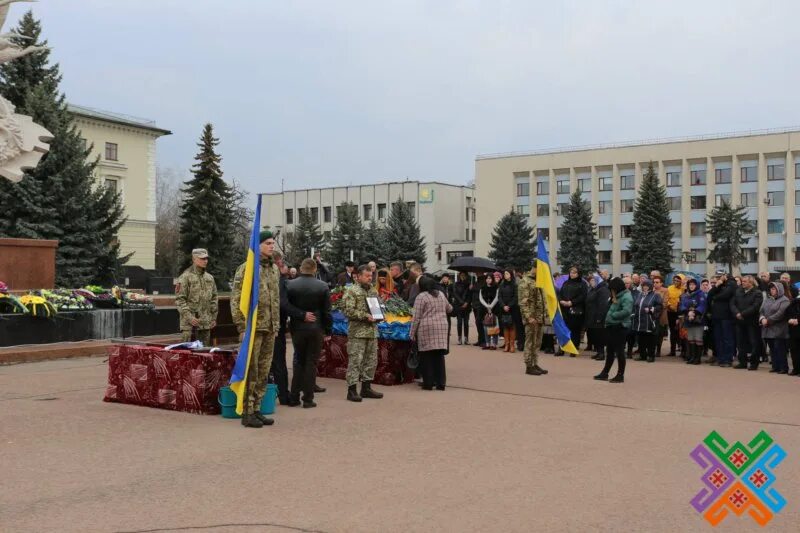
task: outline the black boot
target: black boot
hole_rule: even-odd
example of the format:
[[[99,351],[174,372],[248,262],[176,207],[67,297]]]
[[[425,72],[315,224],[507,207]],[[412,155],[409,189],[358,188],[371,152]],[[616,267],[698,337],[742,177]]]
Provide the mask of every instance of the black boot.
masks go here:
[[[244,427],[253,428],[263,428],[263,423],[257,418],[251,414],[243,414],[241,422]]]
[[[702,351],[703,351],[702,346],[698,345],[693,345],[693,349],[691,363],[693,365],[701,365]]]
[[[538,376],[542,373],[538,371],[535,367],[536,366],[527,366],[525,374],[526,373],[527,375],[531,375]]]
[[[367,381],[362,382],[361,392],[360,394],[362,398],[373,399],[379,399],[383,398],[383,394],[375,391],[371,389],[371,382]]]
[[[347,400],[349,401],[358,402],[362,402],[362,398],[358,393],[357,389],[357,385],[351,385],[348,387]]]
[[[544,375],[548,374],[548,371],[544,369],[537,365],[533,365],[535,366],[533,368],[539,372],[540,374]]]
[[[624,378],[622,374],[617,374],[617,375],[609,380],[608,379],[609,383],[624,383]]]
[[[274,424],[274,420],[265,416],[259,412],[253,414],[253,416],[261,422],[263,426],[269,426]]]

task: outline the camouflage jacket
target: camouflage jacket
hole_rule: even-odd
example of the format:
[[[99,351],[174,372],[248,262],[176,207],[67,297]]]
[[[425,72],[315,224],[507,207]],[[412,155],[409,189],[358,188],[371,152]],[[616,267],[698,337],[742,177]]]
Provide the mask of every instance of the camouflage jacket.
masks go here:
[[[528,324],[530,319],[537,319],[541,325],[545,324],[545,320],[546,314],[544,296],[541,288],[536,287],[536,280],[529,275],[525,275],[518,285],[518,300],[521,313],[526,324]]]
[[[378,293],[374,287],[370,287],[368,291],[363,288],[360,284],[354,284],[347,287],[342,298],[341,308],[343,313],[349,320],[349,325],[348,336],[355,338],[377,338],[377,323],[369,322],[368,319],[371,315],[366,300],[368,296],[378,297]]]
[[[180,316],[180,330],[192,330],[191,322],[192,318],[198,318],[199,322],[198,329],[210,329],[212,324],[217,319],[218,309],[218,294],[213,276],[204,270],[192,265],[182,273],[178,279],[176,290],[176,303]]]
[[[260,278],[256,331],[278,332],[280,328],[280,302],[279,271],[277,266],[271,261],[261,260],[259,272]],[[239,308],[242,290],[242,286],[246,262],[238,267],[234,277],[234,282],[230,302],[233,321],[240,333],[244,332],[246,327],[246,319]]]

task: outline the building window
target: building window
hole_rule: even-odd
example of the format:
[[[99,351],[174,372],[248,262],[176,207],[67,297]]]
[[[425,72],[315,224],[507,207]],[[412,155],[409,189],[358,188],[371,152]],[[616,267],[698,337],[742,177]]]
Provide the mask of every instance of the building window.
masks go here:
[[[298,208],[298,218],[301,223],[306,213],[306,208]]]
[[[591,190],[591,179],[589,178],[582,178],[577,180],[577,185],[579,193],[580,192],[590,192]]]
[[[697,170],[691,171],[690,176],[691,185],[706,185],[706,170],[704,169],[702,170]]]
[[[313,221],[315,224],[319,223],[319,208],[317,207],[312,207],[311,210],[311,217]]]
[[[705,263],[707,258],[707,249],[691,249],[691,252],[694,256],[694,263]]]
[[[730,168],[720,168],[715,170],[715,183],[720,184],[724,184],[731,183],[731,178],[732,172]]]
[[[387,204],[383,203],[378,203],[377,206],[378,218],[382,220],[386,219],[387,208]]]
[[[747,263],[753,263],[757,262],[757,248],[743,248],[744,262]]]
[[[527,217],[528,216],[530,215],[530,206],[528,205],[517,205],[516,208],[517,213],[521,214]]]
[[[757,221],[748,219],[748,223],[749,225],[746,231],[745,230],[745,234],[754,234],[757,228]]]
[[[556,230],[556,234],[557,240],[561,240],[563,237],[563,229],[562,227],[558,227]]]
[[[795,179],[796,179],[800,178],[800,162],[796,163],[795,164]]]
[[[293,222],[294,214],[293,209],[286,209],[285,212],[285,223],[288,224],[293,224]]]
[[[768,205],[773,206],[783,206],[785,203],[785,191],[772,191],[767,193]]]
[[[570,185],[568,180],[562,180],[556,182],[557,186],[557,194],[569,194],[570,192]]]
[[[768,247],[768,261],[785,261],[785,251],[784,247]]]
[[[715,206],[721,206],[723,202],[728,203],[726,204],[731,205],[732,195],[730,194],[717,194],[715,197]]]
[[[696,196],[690,196],[690,209],[706,209],[707,202],[706,201],[706,196],[702,195]]]
[[[672,211],[680,211],[681,209],[681,198],[680,196],[677,196],[673,197],[667,197],[669,209]]]
[[[630,238],[632,233],[632,225],[622,225],[621,228],[621,237],[624,238]]]
[[[543,229],[539,229],[538,231],[542,236],[543,239],[548,240],[550,235],[549,228],[541,228]]]
[[[598,226],[598,235],[599,239],[610,239],[612,235],[612,226]]]
[[[556,207],[556,215],[559,216],[565,216],[565,215],[570,204],[566,203],[558,203]]]
[[[469,239],[470,235],[470,231],[471,230],[467,229],[465,231],[465,240],[467,241],[471,240]]]
[[[373,205],[369,204],[364,204],[363,207],[363,220],[368,221],[372,220]]]
[[[407,205],[411,213],[414,218],[416,217],[416,203],[412,201],[413,202],[406,202]]]
[[[781,180],[785,180],[785,164],[777,164],[775,165],[767,165],[767,179],[771,181]]]
[[[672,223],[671,226],[673,237],[677,238],[681,238],[682,232],[682,224],[680,223]]]
[[[549,193],[549,182],[547,181],[540,181],[536,183],[537,187],[537,195],[548,195]]]
[[[683,259],[683,257],[682,250],[678,249],[673,249],[672,251],[672,255],[671,259],[672,263],[681,263]]]
[[[620,253],[620,259],[622,264],[629,264],[632,262],[632,258],[629,250],[621,250]]]
[[[796,233],[800,234],[800,219],[795,218],[795,233]]]
[[[114,143],[106,142],[105,145],[105,159],[109,161],[118,161],[118,144]]]
[[[528,197],[530,194],[530,183],[528,182],[516,183],[516,193],[517,197]]]
[[[625,213],[632,212],[634,207],[634,199],[622,199],[620,202],[620,211],[621,213]]]
[[[667,187],[679,187],[681,184],[681,172],[679,171],[677,172],[667,172],[666,176],[667,180]]]
[[[612,214],[612,200],[603,200],[598,202],[598,214]]]
[[[598,264],[610,264],[612,261],[612,251],[608,250],[602,250],[598,252]]]
[[[328,223],[332,222],[331,221],[332,210],[330,206],[325,206],[327,207],[323,207],[323,222]],[[384,205],[384,211],[385,209],[385,204],[381,204]]]
[[[743,167],[740,169],[741,173],[741,182],[757,182],[757,167]]]
[[[785,228],[784,219],[769,219],[767,226],[767,234],[782,234]]]
[[[476,208],[473,208],[471,209],[472,213],[472,222],[474,223],[476,220]]]
[[[549,216],[549,204],[537,204],[537,216],[541,217],[545,217]]]
[[[108,189],[110,189],[115,195],[118,191],[118,181],[117,179],[109,178],[105,178],[104,181],[104,186]]]
[[[695,237],[701,237],[706,235],[706,226],[705,222],[694,222],[690,224],[690,236]]]
[[[800,205],[800,190],[796,190],[795,193],[795,205]]]
[[[757,207],[757,193],[754,192],[750,193],[741,193],[741,206],[750,207]]]
[[[611,191],[613,188],[613,177],[599,177],[599,191]]]
[[[475,241],[476,239],[476,229],[472,229],[472,239],[470,240]]]
[[[630,190],[634,189],[635,178],[634,175],[623,175],[619,177],[621,181],[620,190]]]

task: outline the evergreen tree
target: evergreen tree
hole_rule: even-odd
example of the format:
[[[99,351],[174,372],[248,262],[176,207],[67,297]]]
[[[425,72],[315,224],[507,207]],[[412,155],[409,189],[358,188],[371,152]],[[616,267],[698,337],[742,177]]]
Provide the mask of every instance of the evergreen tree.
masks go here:
[[[353,251],[353,260],[358,263],[364,257],[364,247],[363,243],[364,231],[357,206],[351,202],[341,204],[335,225],[333,229],[330,245],[327,252],[328,259],[335,271],[343,268],[346,261],[350,260],[350,251]]]
[[[648,273],[654,270],[659,270],[663,275],[672,271],[671,263],[673,240],[673,235],[665,186],[660,183],[655,173],[651,162],[643,178],[634,207],[632,231],[629,249],[632,256],[634,272]]]
[[[746,259],[742,248],[749,241],[749,237],[744,237],[745,234],[751,233],[755,230],[747,217],[747,210],[745,206],[733,207],[724,200],[720,205],[715,207],[706,217],[706,232],[710,237],[713,247],[707,258],[710,263],[718,263],[727,265],[730,272]]]
[[[510,268],[520,271],[531,270],[535,256],[534,231],[527,223],[527,218],[512,208],[509,213],[505,214],[496,224],[491,236],[489,256],[499,268]]]
[[[361,263],[366,263],[370,261],[374,261],[379,265],[386,265],[390,260],[390,256],[387,245],[386,230],[378,226],[377,222],[373,219],[363,233],[362,244],[364,252],[360,260]]]
[[[59,240],[56,255],[56,283],[62,286],[79,286],[93,281],[102,283],[113,280],[116,269],[128,259],[120,257],[117,234],[125,219],[119,194],[97,185],[94,175],[96,163],[88,160],[92,148],[81,137],[66,106],[65,97],[59,93],[60,72],[57,64],[49,67],[49,50],[42,50],[0,66],[0,92],[15,105],[17,112],[29,115],[53,134],[49,152],[41,160],[36,168],[26,174],[17,185],[0,180],[0,232],[6,236]],[[21,45],[44,45],[40,40],[41,27],[29,11],[22,19],[11,40]]]
[[[216,151],[219,141],[214,135],[212,124],[205,124],[199,143],[199,151],[195,158],[196,162],[192,168],[193,178],[184,183],[184,200],[181,207],[181,223],[180,234],[181,248],[184,254],[184,267],[190,265],[192,248],[206,248],[210,256],[208,270],[215,278],[218,287],[223,289],[227,288],[237,266],[233,261],[232,237],[234,233],[231,191],[227,183],[222,179],[221,158]]]
[[[399,197],[393,205],[387,221],[386,234],[389,259],[403,261],[413,260],[423,266],[427,258],[425,250],[425,240],[421,234],[420,227],[416,220],[412,208]]]
[[[591,221],[592,216],[590,203],[583,200],[580,192],[576,190],[570,197],[570,202],[567,207],[562,226],[562,235],[558,257],[563,272],[568,272],[572,266],[576,266],[583,274],[597,270],[597,248],[596,225]]]
[[[292,256],[296,258],[297,264],[305,258],[311,257],[313,251],[322,251],[325,247],[325,242],[319,226],[311,216],[310,209],[305,209],[300,211],[298,223],[292,236],[291,242]]]

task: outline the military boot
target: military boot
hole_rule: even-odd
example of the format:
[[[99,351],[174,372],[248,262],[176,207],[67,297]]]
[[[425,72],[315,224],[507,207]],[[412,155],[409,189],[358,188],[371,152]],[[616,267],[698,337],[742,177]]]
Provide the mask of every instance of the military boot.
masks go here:
[[[526,375],[531,375],[538,376],[543,374],[538,370],[537,370],[535,366],[527,366],[526,371]]]
[[[269,426],[274,424],[274,419],[265,416],[259,412],[257,412],[252,415],[257,419],[265,426]]]
[[[258,418],[251,414],[243,414],[241,422],[244,427],[253,428],[262,428],[263,424]]]
[[[548,374],[549,371],[546,370],[541,367],[537,365],[534,365],[534,369],[538,371],[540,374],[544,375]]]
[[[357,389],[357,385],[351,385],[348,387],[347,400],[349,401],[358,402],[362,402],[362,398],[358,393]]]
[[[362,384],[360,396],[363,398],[372,399],[379,399],[383,398],[383,394],[375,391],[371,389],[371,381],[363,381]]]

